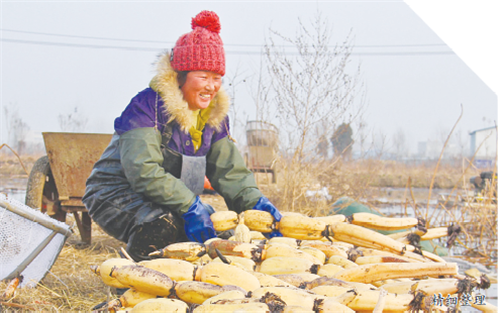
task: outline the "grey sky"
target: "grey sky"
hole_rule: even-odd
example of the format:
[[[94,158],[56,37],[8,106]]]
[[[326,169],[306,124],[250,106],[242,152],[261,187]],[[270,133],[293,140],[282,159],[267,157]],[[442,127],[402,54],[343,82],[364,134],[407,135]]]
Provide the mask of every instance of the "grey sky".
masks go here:
[[[153,64],[158,53],[171,48],[180,35],[190,31],[190,19],[204,9],[215,11],[219,15],[222,26],[221,34],[227,54],[226,77],[230,77],[237,69],[243,76],[252,77],[257,71],[259,59],[258,54],[270,27],[289,36],[296,34],[298,17],[307,25],[318,8],[333,27],[332,45],[345,39],[351,29],[356,47],[351,62],[361,65],[362,79],[366,87],[366,121],[370,130],[390,136],[400,128],[406,132],[409,149],[415,150],[418,142],[437,137],[441,133],[449,131],[459,116],[461,103],[465,112],[457,128],[463,133],[493,125],[497,119],[497,96],[403,1],[273,2],[104,2],[33,2],[3,1],[1,5],[1,106],[16,105],[22,118],[34,132],[60,131],[57,115],[71,113],[75,107],[90,120],[85,131],[111,133],[113,129],[113,121],[122,111],[132,97],[147,86],[153,74]],[[254,118],[250,80],[238,86],[236,106]],[[122,47],[152,48],[151,51],[127,50]],[[1,143],[7,140],[3,117]],[[66,35],[60,36],[37,34],[27,32]],[[127,39],[139,41],[121,41],[112,39]]]

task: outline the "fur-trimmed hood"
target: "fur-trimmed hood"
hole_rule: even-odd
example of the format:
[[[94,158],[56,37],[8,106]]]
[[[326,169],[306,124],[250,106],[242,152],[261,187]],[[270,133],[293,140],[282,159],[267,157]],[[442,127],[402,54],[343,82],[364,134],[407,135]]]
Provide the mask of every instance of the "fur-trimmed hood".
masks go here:
[[[157,64],[157,73],[150,83],[150,87],[160,95],[164,103],[164,108],[170,117],[168,122],[176,120],[183,132],[187,133],[194,122],[195,117],[189,109],[186,101],[184,100],[182,92],[177,81],[177,74],[170,65],[170,54],[166,53],[159,57]],[[219,132],[221,129],[221,124],[227,115],[230,105],[229,97],[223,88],[221,87],[208,107],[211,108],[210,115],[206,123],[210,126],[216,128]]]

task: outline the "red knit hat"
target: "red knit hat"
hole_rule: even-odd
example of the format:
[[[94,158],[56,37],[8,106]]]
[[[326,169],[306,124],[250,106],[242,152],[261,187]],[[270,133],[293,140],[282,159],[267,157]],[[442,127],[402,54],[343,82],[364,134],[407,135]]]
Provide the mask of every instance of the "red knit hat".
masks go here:
[[[222,41],[219,34],[221,28],[219,18],[215,12],[207,11],[202,11],[196,17],[192,19],[192,31],[181,36],[177,41],[175,46],[172,50],[171,61],[172,68],[177,71],[193,71],[200,70],[211,71],[223,75],[225,74],[225,54]]]

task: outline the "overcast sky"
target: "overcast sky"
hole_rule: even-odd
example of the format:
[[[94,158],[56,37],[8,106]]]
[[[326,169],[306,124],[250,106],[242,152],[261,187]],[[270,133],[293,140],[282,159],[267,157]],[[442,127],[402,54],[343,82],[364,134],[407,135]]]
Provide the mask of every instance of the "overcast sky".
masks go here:
[[[258,71],[259,53],[270,28],[292,37],[297,31],[299,17],[307,26],[318,9],[333,27],[332,45],[342,42],[351,30],[354,40],[352,63],[360,65],[366,100],[365,120],[370,131],[391,137],[394,132],[401,130],[405,132],[410,150],[416,150],[417,142],[435,138],[449,131],[456,121],[462,104],[464,113],[457,130],[467,137],[467,132],[495,125],[498,115],[496,94],[404,1],[258,2],[187,2],[61,1],[43,2],[1,1],[1,112],[0,143],[8,141],[3,107],[16,110],[33,132],[61,131],[57,116],[70,114],[77,107],[79,115],[89,118],[85,132],[112,133],[114,119],[120,114],[133,96],[146,87],[154,73],[153,63],[160,52],[170,50],[179,36],[190,31],[191,18],[202,10],[213,10],[219,15],[222,26],[221,35],[226,51],[226,80],[237,72],[248,79],[238,86],[235,105],[251,119],[255,118],[251,81]]]

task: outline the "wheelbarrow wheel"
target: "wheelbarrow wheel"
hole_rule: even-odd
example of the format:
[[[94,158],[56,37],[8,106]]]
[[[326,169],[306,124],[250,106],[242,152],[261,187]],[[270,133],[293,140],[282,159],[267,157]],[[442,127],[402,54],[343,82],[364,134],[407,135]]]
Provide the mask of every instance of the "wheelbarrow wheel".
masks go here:
[[[36,161],[30,173],[28,180],[26,193],[25,204],[32,208],[37,209],[53,218],[62,222],[65,222],[66,218],[66,212],[61,209],[60,202],[58,199],[58,194],[54,179],[51,172],[49,160],[47,156],[43,156]]]

